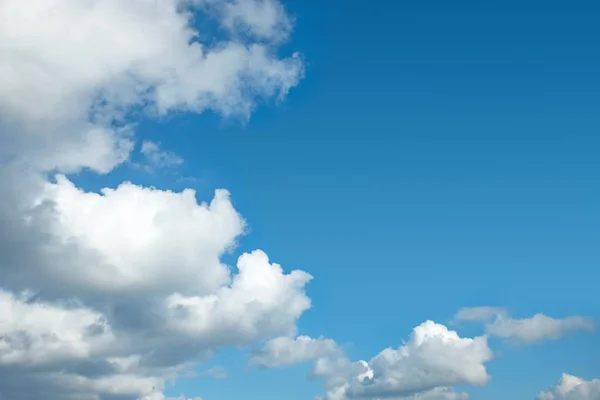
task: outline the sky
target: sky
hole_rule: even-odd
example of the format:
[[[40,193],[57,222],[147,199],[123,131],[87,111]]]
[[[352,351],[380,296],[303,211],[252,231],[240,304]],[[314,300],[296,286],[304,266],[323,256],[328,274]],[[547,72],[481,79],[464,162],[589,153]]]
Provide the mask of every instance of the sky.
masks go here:
[[[406,2],[339,0],[5,0],[0,3],[0,396],[1,400],[282,400],[600,400],[600,301],[596,290],[600,276],[600,159],[600,73],[600,5],[593,2],[524,1],[442,1]]]

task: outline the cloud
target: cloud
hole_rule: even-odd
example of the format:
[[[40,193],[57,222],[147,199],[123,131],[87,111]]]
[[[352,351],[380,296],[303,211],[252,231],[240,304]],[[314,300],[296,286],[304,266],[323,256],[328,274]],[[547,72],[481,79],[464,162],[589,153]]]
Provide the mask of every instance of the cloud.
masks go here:
[[[39,276],[24,276],[30,283],[48,290],[52,289],[49,285],[59,285],[62,291],[66,287],[85,290],[87,294],[97,293],[132,294],[160,294],[171,293],[176,289],[185,293],[201,293],[212,292],[230,281],[228,268],[220,262],[220,256],[235,244],[236,238],[243,233],[245,222],[232,206],[227,190],[216,190],[214,199],[209,203],[198,204],[193,190],[185,190],[178,193],[137,186],[126,182],[114,189],[102,189],[100,194],[81,191],[64,175],[57,175],[55,183],[46,183],[34,203],[33,208],[52,203],[51,211],[30,217],[29,224],[45,223],[53,235],[53,246],[69,245],[71,251],[58,264],[49,252],[57,256],[56,249],[46,248],[35,266],[21,266],[19,273],[34,267]],[[50,278],[45,282],[41,280],[43,276]]]
[[[223,17],[224,25],[229,29],[234,31],[240,29],[249,33],[259,38],[274,40],[282,40],[286,39],[290,32],[292,27],[292,21],[286,13],[282,5],[278,1],[272,0],[255,1],[241,0],[236,0],[231,2],[225,3],[221,10]]]
[[[467,398],[466,394],[456,392],[451,386],[458,385],[484,385],[489,379],[485,364],[493,358],[493,354],[488,346],[486,337],[462,338],[444,326],[429,320],[414,328],[409,340],[397,349],[385,349],[369,361],[351,362],[336,343],[330,339],[312,339],[307,337],[291,338],[279,338],[268,342],[260,352],[253,357],[252,362],[268,367],[274,368],[312,360],[316,360],[309,375],[315,378],[324,379],[328,393],[322,398],[327,400],[368,399],[402,399],[409,400],[446,399],[450,400]]]
[[[154,295],[151,302],[140,302],[139,298],[103,297],[105,314],[82,306],[62,306],[36,300],[31,297],[20,299],[11,294],[2,292],[0,298],[0,338],[0,370],[10,367],[12,371],[21,371],[20,381],[24,385],[31,384],[27,378],[52,388],[60,398],[91,391],[101,399],[105,396],[118,394],[130,398],[137,398],[142,395],[151,396],[155,387],[157,397],[167,381],[175,377],[178,369],[184,370],[221,347],[243,345],[272,336],[293,333],[298,316],[311,305],[304,293],[304,284],[310,279],[309,275],[298,271],[285,276],[280,267],[269,263],[264,253],[258,251],[240,256],[238,264],[241,273],[234,276],[231,284],[205,296],[187,297],[176,295],[165,297]],[[7,389],[13,388],[15,396],[24,389],[13,382]],[[4,395],[11,399],[11,392],[4,389]],[[119,307],[128,307],[125,312],[119,313]],[[265,288],[264,281],[272,282],[270,287]],[[55,376],[56,369],[62,371],[60,376]],[[11,380],[11,374],[3,376]],[[3,387],[5,378],[0,378]],[[37,367],[35,374],[30,371]]]
[[[166,300],[164,311],[166,315],[169,329],[182,335],[188,336],[191,340],[213,346],[218,345],[240,345],[264,338],[294,333],[296,329],[296,321],[312,304],[304,292],[305,285],[313,278],[308,274],[297,269],[286,275],[278,264],[271,264],[265,252],[258,250],[240,256],[237,265],[240,272],[234,276],[230,285],[222,287],[214,293],[202,296],[186,296],[176,293],[169,296]]]
[[[536,398],[536,400],[596,400],[600,399],[600,379],[596,379],[589,381],[567,374],[563,374],[557,385],[552,387],[547,392],[541,391]]]
[[[458,392],[452,388],[444,387],[440,387],[431,390],[407,396],[397,397],[373,398],[371,400],[381,400],[385,399],[390,400],[467,400],[469,397],[467,393],[462,392]],[[335,400],[340,399],[344,399],[343,394],[336,398],[337,393],[327,395],[327,399]]]
[[[537,314],[530,318],[518,319],[510,318],[505,310],[501,308],[488,307],[462,308],[454,317],[454,321],[481,321],[485,322],[485,329],[487,334],[505,339],[511,339],[519,342],[528,344],[545,340],[557,340],[570,333],[577,331],[590,331],[594,330],[594,321],[589,318],[578,316],[570,316],[563,319],[557,319],[541,314]]]
[[[128,158],[134,141],[129,117],[132,111],[163,115],[171,111],[215,111],[227,116],[232,115],[248,116],[257,100],[284,96],[302,78],[303,66],[299,57],[278,58],[274,46],[281,37],[282,27],[291,26],[281,3],[261,0],[152,1],[148,0],[79,2],[71,0],[7,0],[0,4],[0,141],[0,157],[12,157],[45,170],[57,168],[64,172],[71,172],[86,167],[105,173]],[[231,33],[228,38],[215,42],[210,35],[194,30],[195,17],[211,17]],[[241,29],[257,34],[261,41],[237,35]],[[198,15],[205,8],[208,12]]]
[[[180,165],[182,164],[184,160],[176,154],[170,151],[164,151],[160,149],[160,143],[156,143],[149,140],[143,140],[140,151],[146,158],[150,165],[150,167],[168,167]]]
[[[281,337],[273,339],[266,343],[263,348],[253,354],[251,361],[252,364],[270,368],[278,368],[334,356],[343,353],[337,344],[331,339],[322,338],[314,339],[307,336],[300,336],[296,338],[286,337]]]
[[[81,306],[64,306],[45,303],[30,303],[26,293],[19,296],[0,290],[0,365],[7,366],[25,365],[34,366],[55,365],[67,360],[85,359],[101,355],[106,352],[115,340],[112,330],[106,319],[102,314]]]
[[[221,261],[245,232],[246,222],[233,206],[227,189],[217,190],[212,199],[201,203],[193,190],[171,191],[125,183],[96,193],[79,189],[67,175],[85,169],[106,174],[127,160],[137,141],[136,120],[170,113],[215,111],[225,117],[248,118],[258,102],[281,99],[302,79],[303,65],[299,55],[278,56],[278,46],[291,32],[292,22],[279,2],[271,0],[134,0],[130,1],[8,0],[0,2],[0,186],[0,343],[0,383],[2,399],[133,400],[163,400],[167,383],[190,372],[223,346],[244,346],[295,332],[297,319],[311,304],[304,291],[311,275],[301,271],[286,272],[259,250],[239,256],[236,271]],[[158,143],[144,142],[141,149],[156,167],[180,162],[174,154],[161,150]],[[217,26],[218,36],[196,30],[200,19],[211,19]]]
[[[443,325],[427,321],[414,329],[408,342],[396,349],[389,348],[384,350],[368,362],[369,367],[373,372],[373,378],[364,383],[356,381],[351,382],[345,392],[347,397],[354,398],[406,397],[438,388],[456,385],[483,385],[490,379],[484,364],[492,359],[493,354],[488,346],[486,337],[462,338],[454,331],[450,331]]]

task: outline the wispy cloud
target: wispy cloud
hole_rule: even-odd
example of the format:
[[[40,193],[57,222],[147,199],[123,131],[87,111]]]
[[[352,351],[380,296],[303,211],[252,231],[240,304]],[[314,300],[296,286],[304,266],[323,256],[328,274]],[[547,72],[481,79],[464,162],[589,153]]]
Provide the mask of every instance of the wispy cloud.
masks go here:
[[[150,166],[155,168],[170,167],[177,166],[183,164],[184,160],[178,155],[171,151],[165,151],[160,148],[160,143],[153,142],[149,140],[143,140],[140,151],[146,158]]]
[[[570,316],[560,319],[550,317],[543,314],[539,313],[529,318],[518,319],[509,317],[505,309],[497,307],[474,307],[461,309],[454,317],[454,322],[467,321],[475,321],[484,322],[485,330],[488,335],[516,341],[522,343],[533,343],[548,340],[557,340],[572,332],[581,331],[585,331],[589,332],[595,330],[595,322],[590,318],[579,316]]]

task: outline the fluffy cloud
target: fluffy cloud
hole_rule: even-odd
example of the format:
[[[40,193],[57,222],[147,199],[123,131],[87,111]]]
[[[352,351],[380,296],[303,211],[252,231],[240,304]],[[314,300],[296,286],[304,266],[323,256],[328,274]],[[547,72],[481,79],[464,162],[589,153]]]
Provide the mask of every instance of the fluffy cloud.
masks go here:
[[[112,305],[112,312],[101,313],[77,304],[54,304],[37,300],[31,295],[18,297],[6,292],[0,293],[0,370],[10,367],[12,371],[22,371],[19,379],[24,385],[31,384],[26,378],[53,388],[59,398],[85,392],[92,393],[100,400],[109,395],[121,395],[131,399],[152,394],[158,397],[167,379],[173,378],[178,370],[184,370],[222,346],[246,345],[254,341],[295,331],[296,320],[311,304],[304,292],[304,286],[311,276],[299,270],[286,275],[278,265],[269,263],[265,253],[258,251],[241,256],[238,265],[240,272],[233,277],[231,284],[205,296],[185,297],[176,294],[165,297],[154,295],[151,303],[138,303],[139,299],[105,297],[105,309]],[[14,393],[4,390],[4,396],[10,398],[23,390],[13,382],[5,385],[4,378],[12,379],[10,374],[0,378],[1,386],[13,387]],[[121,314],[115,311],[124,306],[139,315]],[[146,315],[143,306],[155,305]],[[57,369],[62,371],[60,375],[54,376]]]
[[[230,281],[229,269],[219,261],[220,256],[235,243],[235,239],[243,232],[245,222],[232,206],[227,190],[218,190],[210,203],[197,204],[194,190],[187,190],[177,193],[123,183],[115,189],[103,189],[100,194],[81,191],[66,176],[58,175],[55,183],[47,182],[32,205],[33,210],[46,204],[53,205],[48,211],[30,215],[27,223],[34,226],[44,223],[53,235],[53,246],[61,249],[67,247],[72,251],[56,263],[57,250],[51,247],[43,249],[38,263],[28,266],[22,265],[18,270],[30,284],[50,289],[47,285],[59,285],[62,292],[71,286],[78,296],[83,288],[88,296],[94,293],[111,293],[129,295],[144,293],[157,294],[178,291],[185,293],[211,293]],[[23,273],[34,267],[37,275]],[[50,278],[42,281],[41,276]]]
[[[226,115],[248,116],[257,97],[281,97],[297,84],[302,75],[302,63],[298,57],[278,58],[272,45],[291,27],[282,5],[276,1],[248,0],[165,1],[137,0],[128,1],[108,0],[85,2],[70,0],[7,0],[0,4],[0,124],[1,156],[15,156],[44,169],[58,168],[67,172],[86,166],[105,173],[126,159],[133,147],[132,133],[126,117],[133,107],[142,108],[152,113],[164,114],[172,110],[188,110],[196,112],[211,109]],[[194,17],[205,10],[201,17],[212,17],[231,32],[230,37],[215,44],[210,37],[194,29]],[[259,37],[260,41],[238,35],[241,30]]]
[[[241,255],[237,264],[239,271],[229,286],[223,287],[213,294],[202,296],[183,296],[177,293],[168,297],[166,303],[166,311],[169,326],[172,330],[189,337],[197,342],[213,345],[236,345],[243,344],[266,337],[294,333],[296,329],[296,321],[304,311],[310,307],[310,301],[304,292],[304,287],[312,278],[308,273],[297,270],[285,275],[279,264],[271,264],[265,252],[257,251]]]
[[[265,366],[278,367],[312,359],[316,360],[311,372],[312,377],[324,379],[325,385],[329,390],[324,399],[329,400],[345,400],[353,398],[376,399],[388,398],[409,400],[444,399],[452,400],[466,398],[466,394],[454,391],[450,386],[459,385],[484,385],[489,379],[485,365],[493,356],[485,336],[473,338],[463,338],[443,325],[428,320],[414,329],[408,342],[396,349],[387,348],[369,361],[351,362],[333,341],[326,339],[311,339],[303,336],[297,339],[281,338],[268,342],[255,358],[254,362]]]
[[[536,398],[536,400],[596,400],[600,399],[600,379],[595,379],[590,381],[586,381],[580,378],[567,374],[563,374],[558,384],[546,392],[540,392]]]
[[[235,246],[247,224],[233,206],[227,190],[217,190],[212,201],[199,202],[193,190],[174,192],[128,183],[94,193],[77,188],[66,174],[86,168],[104,174],[128,159],[136,141],[135,119],[180,111],[199,112],[211,110],[226,116],[248,117],[257,101],[282,98],[302,77],[302,62],[297,55],[280,58],[276,48],[289,34],[293,24],[280,3],[274,0],[93,0],[8,0],[0,3],[0,184],[0,326],[0,384],[2,399],[57,399],[90,400],[123,399],[162,400],[166,383],[188,372],[224,345],[245,345],[296,332],[296,321],[311,304],[303,289],[312,277],[301,271],[286,273],[260,250],[240,256],[235,272],[220,259]],[[174,154],[161,150],[157,143],[145,141],[141,149],[154,166],[180,163]],[[196,21],[210,17],[218,26],[219,40],[209,32],[198,32]]]
[[[108,349],[115,339],[111,328],[103,315],[87,308],[74,306],[64,306],[31,302],[26,293],[19,296],[0,290],[0,365],[8,366],[25,365],[35,366],[56,364],[66,360],[83,359],[100,355]]]
[[[555,340],[559,339],[569,333],[577,331],[590,331],[594,330],[594,322],[592,319],[579,316],[570,316],[563,319],[557,319],[541,314],[537,314],[530,318],[518,319],[510,318],[505,310],[501,308],[487,307],[477,307],[473,308],[466,308],[459,311],[454,318],[455,321],[484,321],[487,334],[505,339],[510,339],[525,343],[532,343],[550,339]]]
[[[361,383],[356,380],[350,383],[345,392],[347,397],[360,398],[406,397],[441,387],[463,384],[468,385],[484,385],[489,378],[484,364],[492,359],[493,355],[489,348],[485,337],[461,338],[455,331],[451,331],[443,325],[427,321],[414,329],[409,341],[397,349],[388,348],[384,350],[367,363],[373,372],[373,378]]]

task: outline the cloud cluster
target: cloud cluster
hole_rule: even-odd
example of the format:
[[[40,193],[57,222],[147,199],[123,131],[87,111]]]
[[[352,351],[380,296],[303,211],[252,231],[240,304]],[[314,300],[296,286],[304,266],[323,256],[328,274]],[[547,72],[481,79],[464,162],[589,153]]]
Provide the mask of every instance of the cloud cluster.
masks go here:
[[[589,318],[569,317],[559,320],[537,314],[530,318],[516,320],[509,318],[505,309],[492,307],[461,308],[453,321],[487,321],[486,335],[472,338],[459,337],[458,333],[432,321],[427,321],[414,328],[409,340],[397,348],[387,348],[368,361],[351,362],[341,347],[334,340],[323,338],[315,339],[305,336],[295,338],[287,336],[270,340],[259,350],[255,351],[250,361],[253,364],[268,368],[279,368],[299,363],[314,362],[308,376],[324,380],[327,394],[316,397],[321,400],[347,400],[354,399],[377,400],[389,399],[398,400],[466,400],[469,394],[456,391],[454,387],[460,385],[478,386],[485,385],[490,378],[485,365],[493,359],[493,353],[488,344],[488,335],[514,339],[527,343],[550,338],[558,338],[570,330],[589,329],[594,326]],[[538,395],[535,400],[600,400],[600,380],[586,381],[565,373],[558,385]]]
[[[487,343],[487,337],[463,338],[443,325],[427,321],[414,328],[408,341],[396,349],[387,348],[368,361],[351,362],[331,339],[311,339],[303,336],[296,339],[280,338],[268,342],[253,360],[262,366],[279,367],[310,360],[315,360],[311,375],[325,380],[328,391],[324,399],[330,400],[363,399],[379,399],[388,398],[413,400],[422,399],[464,399],[466,394],[457,392],[451,388],[456,385],[484,385],[489,379],[485,364],[493,358],[493,354]]]
[[[543,314],[537,314],[529,318],[517,319],[509,317],[505,309],[494,307],[474,307],[461,309],[454,317],[454,321],[458,322],[463,321],[480,321],[485,322],[485,330],[488,335],[506,339],[514,340],[518,342],[527,344],[547,340],[557,340],[570,333],[578,331],[593,331],[595,327],[594,321],[590,318],[578,316],[569,316],[563,319],[558,319],[547,316]]]
[[[234,247],[247,224],[233,206],[227,190],[216,190],[213,200],[199,203],[193,190],[177,192],[141,187],[128,182],[94,193],[77,188],[67,174],[84,169],[106,174],[128,159],[136,141],[135,120],[141,116],[154,117],[177,111],[200,112],[211,110],[226,116],[249,117],[258,99],[280,99],[302,79],[303,64],[298,56],[279,57],[278,45],[288,37],[293,23],[277,0],[96,0],[8,0],[0,3],[0,185],[0,330],[0,394],[3,399],[161,400],[166,383],[184,374],[224,345],[246,346],[254,341],[295,333],[297,319],[311,304],[303,289],[312,277],[303,271],[286,272],[259,250],[241,256],[234,272],[220,258]],[[174,154],[162,151],[157,143],[145,141],[140,148],[154,167],[182,162]],[[214,32],[198,30],[208,18],[218,27]]]
[[[88,1],[60,0],[6,0],[0,7],[0,157],[16,157],[45,170],[57,168],[69,173],[85,166],[105,173],[126,159],[133,147],[129,115],[140,110],[159,115],[175,110],[199,112],[209,109],[228,115],[248,116],[257,98],[281,97],[297,84],[302,75],[302,63],[297,54],[287,58],[278,58],[274,43],[284,38],[291,25],[283,7],[277,1],[251,0],[133,0],[125,2],[117,0]],[[195,29],[195,18],[212,18],[229,34],[225,40],[216,40]]]

